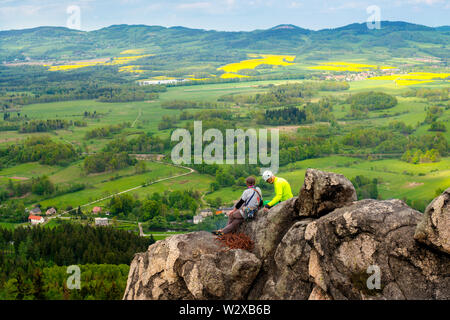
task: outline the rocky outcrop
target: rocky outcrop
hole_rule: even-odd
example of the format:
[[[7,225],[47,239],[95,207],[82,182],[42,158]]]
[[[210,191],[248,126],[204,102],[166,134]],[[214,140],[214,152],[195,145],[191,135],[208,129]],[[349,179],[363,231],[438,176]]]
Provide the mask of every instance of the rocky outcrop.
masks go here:
[[[414,236],[416,240],[433,247],[450,255],[450,187],[438,197],[431,202],[426,209],[422,220],[418,225]]]
[[[350,203],[357,200],[356,190],[353,185],[345,176],[338,174],[326,172],[314,169],[307,169],[305,176],[304,183],[300,191],[299,198],[296,205],[296,208],[300,216],[309,217],[319,217]]]
[[[243,299],[248,291],[259,271],[261,262],[254,254],[243,250],[225,250],[211,233],[204,232],[193,233],[173,236],[150,246],[147,252],[137,254],[131,265],[124,299],[142,300],[148,299]]]
[[[448,223],[448,190],[430,204],[425,215],[409,207],[401,200],[368,200],[356,201],[355,189],[345,177],[317,170],[308,170],[305,176],[305,182],[298,196],[273,207],[267,214],[261,210],[254,220],[241,225],[239,232],[244,232],[254,240],[255,247],[252,253],[238,249],[225,251],[210,233],[200,232],[173,236],[150,246],[147,252],[136,255],[131,265],[124,299],[301,299],[320,300],[343,299],[450,299],[450,257],[445,249],[448,244]]]

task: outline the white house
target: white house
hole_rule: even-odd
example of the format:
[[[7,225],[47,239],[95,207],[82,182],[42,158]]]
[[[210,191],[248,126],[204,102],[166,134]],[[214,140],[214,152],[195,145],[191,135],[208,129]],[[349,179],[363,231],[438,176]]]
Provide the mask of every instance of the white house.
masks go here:
[[[46,215],[51,215],[56,214],[56,209],[52,207],[53,208],[49,208],[46,212]]]
[[[207,216],[211,216],[213,215],[213,211],[210,209],[204,209],[200,211],[200,215],[204,218],[209,217]]]
[[[107,226],[109,225],[108,218],[95,218],[95,225],[98,226]]]
[[[202,222],[203,220],[203,216],[201,215],[197,215],[193,217],[193,222],[194,224],[198,224]]]
[[[44,223],[45,219],[41,216],[30,215],[28,218],[28,220],[32,225],[36,225]]]
[[[139,85],[157,85],[172,84],[176,84],[176,83],[188,81],[189,80],[183,79],[167,79],[165,80],[142,80],[138,81]]]
[[[35,207],[29,211],[30,213],[30,215],[37,215],[41,214],[41,209],[39,207]]]

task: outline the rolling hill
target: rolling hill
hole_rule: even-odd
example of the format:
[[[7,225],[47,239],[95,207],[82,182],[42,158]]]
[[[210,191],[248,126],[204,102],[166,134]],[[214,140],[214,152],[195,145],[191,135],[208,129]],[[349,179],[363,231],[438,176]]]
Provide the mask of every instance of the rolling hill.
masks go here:
[[[286,53],[313,58],[326,52],[330,54],[341,53],[361,53],[372,54],[381,53],[391,56],[403,57],[420,56],[432,56],[448,61],[449,57],[450,30],[448,26],[434,28],[405,22],[381,21],[381,30],[369,30],[365,23],[356,23],[333,29],[327,29],[316,31],[305,29],[292,25],[279,25],[266,30],[256,30],[249,32],[229,32],[178,27],[169,27],[138,25],[114,25],[90,32],[69,29],[62,27],[42,27],[20,30],[0,31],[0,61],[8,62],[33,60],[90,59],[114,56],[127,49],[134,48],[145,49],[147,53],[171,55],[170,54],[200,55],[207,53],[213,56],[230,56],[239,52],[256,51],[275,53]]]

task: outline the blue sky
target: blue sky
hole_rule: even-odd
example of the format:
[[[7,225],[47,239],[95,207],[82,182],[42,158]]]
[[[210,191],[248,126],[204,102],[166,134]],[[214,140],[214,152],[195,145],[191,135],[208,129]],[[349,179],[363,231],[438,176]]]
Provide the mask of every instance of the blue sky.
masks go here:
[[[355,22],[366,22],[370,14],[365,10],[370,6],[379,6],[381,20],[404,21],[432,26],[450,25],[450,0],[71,0],[0,0],[0,30],[20,29],[41,26],[67,26],[68,17],[67,8],[74,5],[80,7],[80,30],[93,30],[115,24],[139,24],[169,26],[184,26],[194,28],[221,30],[230,31],[264,29],[280,24],[291,24],[315,30],[342,26]]]

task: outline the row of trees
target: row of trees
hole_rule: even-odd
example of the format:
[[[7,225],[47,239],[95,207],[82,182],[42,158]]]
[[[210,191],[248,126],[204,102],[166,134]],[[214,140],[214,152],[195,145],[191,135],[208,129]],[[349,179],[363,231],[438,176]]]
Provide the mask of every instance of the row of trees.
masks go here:
[[[113,153],[115,152],[101,152],[96,154],[88,156],[84,159],[84,168],[87,174],[94,173],[98,173],[108,171],[113,171],[121,169],[137,163],[137,161],[129,156],[127,152]]]
[[[71,81],[69,80],[54,86],[50,82],[40,86],[25,86],[26,94],[21,94],[9,93],[0,97],[0,102],[4,101],[4,105],[10,109],[16,106],[26,105],[38,103],[44,103],[62,101],[85,100],[97,99],[102,102],[123,102],[152,100],[158,98],[158,93],[166,91],[166,86],[140,86],[133,84],[112,84],[112,82],[105,84],[100,82],[78,81]]]
[[[295,107],[286,107],[288,108],[266,110],[263,117],[260,117],[256,120],[265,124],[277,125],[296,124],[300,124],[306,122],[306,112]]]
[[[450,89],[448,88],[420,88],[416,89],[412,89],[408,91],[403,93],[402,95],[406,97],[413,97],[424,98],[428,100],[429,101],[433,101],[438,102],[448,101],[450,97]]]
[[[27,138],[22,144],[13,144],[4,149],[0,149],[0,159],[2,159],[8,163],[19,163],[34,162],[38,161],[42,164],[53,165],[62,165],[67,164],[77,159],[77,153],[73,146],[70,144],[54,142],[47,136],[35,136]]]
[[[105,151],[110,152],[119,152],[142,153],[161,153],[168,149],[170,145],[170,139],[163,139],[157,136],[150,134],[139,134],[138,136],[128,140],[124,137],[117,138],[112,141],[105,146]]]
[[[373,111],[387,109],[391,108],[397,105],[398,101],[395,97],[385,93],[381,92],[376,92],[370,91],[372,92],[363,92],[352,95],[348,97],[346,102],[350,105],[352,110],[363,111],[367,112],[368,111]]]
[[[19,198],[28,194],[28,193],[32,193],[47,198],[54,197],[58,196],[83,190],[86,188],[85,184],[79,183],[72,183],[68,185],[55,185],[46,175],[39,177],[34,177],[30,180],[14,182],[10,179],[5,189],[0,189],[0,201],[5,201],[10,198]]]
[[[73,126],[80,127],[87,127],[87,122],[77,120],[75,121],[69,120],[71,121],[57,119],[53,120],[35,120],[27,121],[21,124],[19,130],[20,133],[48,132],[55,130],[67,129]]]
[[[401,160],[411,163],[416,164],[421,163],[425,163],[436,162],[440,161],[441,156],[440,156],[439,152],[435,149],[426,150],[425,152],[419,149],[411,149],[413,150],[408,150],[402,155]]]
[[[180,100],[168,100],[170,101],[165,101],[161,102],[161,107],[165,109],[175,109],[179,110],[188,109],[213,109],[222,108],[226,106],[224,103],[211,102],[205,101],[200,101]]]
[[[85,138],[87,140],[97,138],[103,138],[108,137],[114,134],[120,133],[124,128],[129,127],[130,127],[131,123],[121,123],[123,124],[119,124],[106,126],[95,128],[87,132],[86,131]]]
[[[128,194],[123,194],[112,197],[108,205],[111,215],[116,216],[120,219],[137,220],[146,222],[156,218],[155,222],[162,217],[170,221],[181,221],[192,217],[196,212],[200,205],[201,192],[190,190],[178,191],[159,193],[154,193],[143,200],[136,199],[132,196]]]

